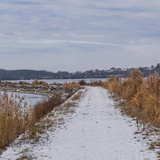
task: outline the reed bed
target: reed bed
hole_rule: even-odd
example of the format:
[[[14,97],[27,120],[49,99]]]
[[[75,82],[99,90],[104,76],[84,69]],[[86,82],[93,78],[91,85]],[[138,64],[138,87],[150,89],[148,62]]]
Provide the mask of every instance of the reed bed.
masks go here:
[[[34,107],[33,111],[32,116],[34,120],[33,121],[37,122],[39,120],[49,113],[51,111],[52,111],[53,108],[61,104],[62,104],[63,101],[61,95],[57,93],[57,94],[54,95],[50,98],[49,99],[42,102],[37,103]]]
[[[25,133],[33,134],[33,131],[35,135],[37,131],[36,126],[35,124],[55,107],[62,103],[63,102],[61,96],[62,95],[57,94],[45,101],[37,103],[34,107],[28,107],[26,102],[25,104],[24,98],[17,95],[17,94],[13,96],[14,95],[9,96],[5,91],[0,97],[0,150],[4,149],[17,138],[20,134]]]
[[[8,96],[9,95],[5,92],[1,95],[0,96],[0,149],[2,149],[9,145],[10,143],[22,133],[25,131],[30,120],[30,109],[25,110],[27,103],[23,103],[24,100],[23,97],[19,97],[18,95],[12,96],[14,95]],[[22,108],[23,106],[23,110]]]
[[[154,126],[156,127],[160,127],[160,77],[158,73],[155,73],[147,77],[143,77],[142,73],[139,70],[135,69],[130,74],[127,78],[123,79],[118,77],[112,77],[103,83],[103,87],[104,87],[110,90],[114,95],[122,100],[123,98],[123,105],[124,103],[126,107],[127,105],[127,110],[131,115],[136,117],[138,121],[149,123]]]
[[[68,93],[69,96],[68,96],[64,99],[62,92],[63,91],[57,91],[53,96],[42,102],[37,103],[35,106],[28,106],[26,102],[25,101],[24,97],[21,97],[17,94],[12,95],[8,95],[4,90],[4,93],[0,95],[0,153],[11,143],[20,135],[23,133],[27,133],[27,137],[34,137],[34,134],[35,136],[37,131],[38,133],[43,132],[40,129],[40,132],[37,129],[36,124],[50,112],[54,108],[60,105],[76,91],[82,87],[79,83],[66,83],[64,86],[64,90],[69,92]],[[32,85],[41,85],[45,86],[49,84],[42,81],[38,81],[36,80],[34,81],[33,81]],[[74,99],[78,99],[78,95],[77,97],[74,97]]]
[[[45,101],[37,103],[34,107],[30,107],[26,105],[28,104],[24,102],[24,98],[17,95],[17,93],[14,97],[13,95],[9,96],[5,91],[4,94],[0,96],[0,150],[2,150],[11,143],[21,134],[27,132],[30,134],[35,135],[37,131],[36,122],[37,122],[46,115],[55,107],[59,105],[63,102],[60,94],[56,94],[52,97]]]

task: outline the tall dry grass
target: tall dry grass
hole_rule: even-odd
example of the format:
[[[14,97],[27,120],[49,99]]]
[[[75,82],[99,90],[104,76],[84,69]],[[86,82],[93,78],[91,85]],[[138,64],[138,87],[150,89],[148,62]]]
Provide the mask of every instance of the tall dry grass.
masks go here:
[[[44,81],[34,80],[32,83],[33,86],[37,86],[40,85],[45,86],[49,86],[47,85],[49,84]]]
[[[80,83],[72,82],[70,83],[66,83],[64,84],[64,88],[68,90],[80,89],[81,87]]]
[[[50,98],[49,99],[42,102],[37,103],[34,107],[33,111],[32,116],[34,120],[33,121],[37,122],[39,120],[49,113],[51,111],[52,111],[53,108],[63,103],[63,100],[60,94],[58,94],[58,93],[54,95]]]
[[[13,96],[14,95],[8,96],[6,92],[3,93],[5,94],[0,95],[0,151],[2,148],[2,150],[11,143],[21,134],[26,132],[30,134],[29,137],[34,137],[32,136],[36,135],[37,129],[35,124],[42,118],[46,115],[55,107],[62,104],[64,101],[63,97],[62,99],[62,94],[58,92],[52,96],[52,97],[45,101],[37,103],[36,105],[31,108],[26,107],[27,103],[24,103],[24,98],[17,95]],[[70,84],[65,84],[66,89],[70,90],[79,89],[80,85],[76,83],[72,83]]]
[[[23,104],[23,98],[21,98],[18,96],[13,96],[13,94],[10,98],[5,91],[3,95],[0,95],[0,148],[2,149],[6,147],[8,145],[16,138],[22,133],[26,130],[27,125],[30,120],[30,114],[29,110],[27,111],[24,109],[26,104]],[[23,105],[23,109],[22,111],[22,107]]]
[[[104,81],[101,85],[106,88],[107,88],[112,92],[118,95],[120,95],[122,90],[122,85],[121,87],[122,83],[121,85],[121,79],[118,77],[110,77],[108,80]]]
[[[36,128],[35,123],[45,116],[48,113],[55,107],[63,102],[61,96],[62,95],[57,94],[45,101],[37,103],[33,108],[28,108],[29,106],[26,107],[27,103],[24,103],[24,98],[16,95],[14,97],[13,95],[9,96],[5,91],[4,94],[0,96],[0,149],[3,149],[11,143],[21,134],[27,131],[30,131],[27,133],[32,133],[37,131]]]
[[[137,120],[149,123],[157,127],[160,127],[160,77],[158,73],[154,73],[154,74],[144,78],[139,70],[135,69],[130,74],[127,78],[123,79],[122,79],[115,77],[109,78],[109,80],[105,82],[104,82],[103,86],[107,88],[117,96],[124,100],[125,104],[128,106],[127,109],[129,108],[129,113],[132,115],[137,117]]]

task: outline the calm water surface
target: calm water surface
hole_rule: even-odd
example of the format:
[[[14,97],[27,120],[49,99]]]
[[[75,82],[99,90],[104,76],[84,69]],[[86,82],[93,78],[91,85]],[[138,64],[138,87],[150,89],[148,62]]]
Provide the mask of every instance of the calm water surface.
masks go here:
[[[19,93],[15,93],[13,92],[14,95],[17,94],[21,97],[24,97],[26,102],[27,102],[28,105],[34,106],[37,102],[42,101],[47,99],[47,97],[45,96],[33,94]],[[73,82],[78,82],[83,79],[48,79],[50,80],[46,79],[41,80],[39,81],[44,81],[48,83],[48,84],[59,83],[61,84]],[[92,81],[104,81],[107,79],[105,78],[101,79],[84,79],[86,83],[87,82],[88,83]],[[21,81],[27,82],[28,83],[32,83],[33,80],[9,80],[12,82],[17,82],[17,83]],[[12,92],[8,92],[8,95],[11,95]]]
[[[61,83],[61,84],[73,82],[78,82],[83,79],[42,79],[38,81],[44,81],[49,84],[56,83]],[[88,83],[92,81],[104,81],[107,79],[105,78],[93,78],[89,79],[84,79],[84,81]],[[17,82],[18,84],[19,81],[23,81],[29,83],[33,83],[31,82],[35,80],[9,80],[12,82]]]

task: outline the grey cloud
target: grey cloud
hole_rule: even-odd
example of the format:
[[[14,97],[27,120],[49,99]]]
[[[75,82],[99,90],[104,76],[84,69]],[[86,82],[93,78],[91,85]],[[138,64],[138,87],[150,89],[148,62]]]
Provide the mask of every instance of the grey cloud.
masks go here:
[[[142,1],[135,0],[131,1],[125,0],[115,0],[111,1],[101,0],[83,0],[79,1],[73,0],[44,0],[46,1],[39,0],[29,1],[23,0],[2,0],[0,8],[0,19],[1,23],[0,30],[0,54],[3,60],[0,60],[0,62],[4,67],[8,66],[22,68],[27,67],[40,68],[43,60],[45,62],[41,69],[56,70],[61,69],[76,70],[80,69],[83,70],[88,69],[91,67],[109,68],[112,66],[117,66],[121,67],[130,66],[151,65],[153,62],[152,57],[156,57],[160,60],[159,50],[160,36],[160,24],[159,20],[160,16],[160,2],[157,0],[140,0]],[[24,67],[20,59],[14,59],[15,54],[26,59]],[[4,61],[10,54],[13,59],[12,64]],[[38,61],[34,62],[38,54]],[[140,61],[136,59],[145,59]],[[83,66],[81,64],[83,60]]]

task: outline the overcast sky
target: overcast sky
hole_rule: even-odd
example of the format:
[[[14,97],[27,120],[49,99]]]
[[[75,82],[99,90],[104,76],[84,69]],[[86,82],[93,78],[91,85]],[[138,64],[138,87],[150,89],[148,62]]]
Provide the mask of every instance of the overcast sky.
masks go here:
[[[109,69],[112,67],[122,67],[120,68],[147,66],[155,65],[160,62],[160,0],[77,0],[1,0],[0,5],[0,68],[9,69],[30,69],[54,71],[83,71],[91,69]]]

